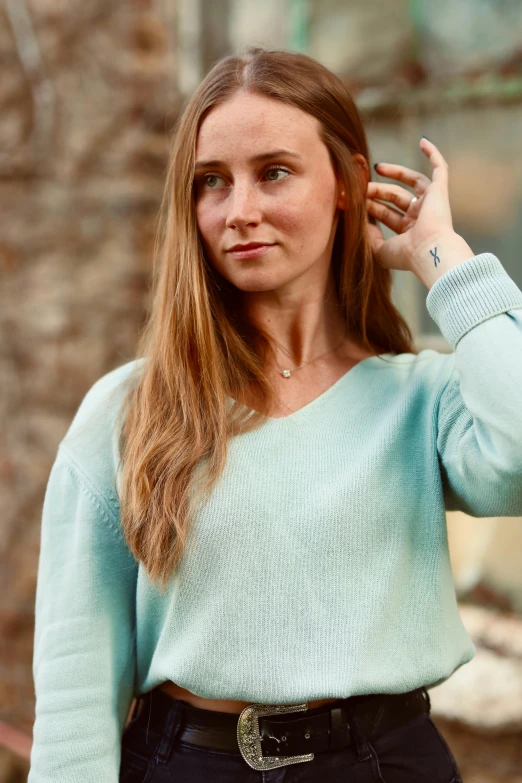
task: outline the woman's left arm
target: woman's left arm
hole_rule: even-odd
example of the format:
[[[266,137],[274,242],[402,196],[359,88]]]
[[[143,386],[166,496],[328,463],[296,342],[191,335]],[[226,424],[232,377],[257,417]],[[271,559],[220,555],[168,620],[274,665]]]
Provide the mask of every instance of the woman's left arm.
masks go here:
[[[448,166],[436,146],[423,137],[421,147],[433,166],[433,180],[418,172],[395,164],[378,164],[379,173],[414,187],[416,197],[399,185],[368,182],[367,211],[398,234],[386,240],[376,225],[368,224],[376,261],[385,267],[412,271],[428,288],[426,304],[429,313],[453,349],[448,375],[439,397],[436,411],[437,447],[447,510],[463,510],[473,516],[522,516],[522,292],[506,272],[498,258],[489,252],[475,255],[463,238],[454,232],[448,196]],[[404,210],[403,214],[376,199],[385,200]]]
[[[441,392],[437,408],[437,444],[447,510],[460,510],[477,517],[506,516],[522,516],[522,292],[508,275],[497,257],[489,253],[483,253],[456,265],[434,283],[427,295],[426,305],[429,313],[454,351],[448,379]]]

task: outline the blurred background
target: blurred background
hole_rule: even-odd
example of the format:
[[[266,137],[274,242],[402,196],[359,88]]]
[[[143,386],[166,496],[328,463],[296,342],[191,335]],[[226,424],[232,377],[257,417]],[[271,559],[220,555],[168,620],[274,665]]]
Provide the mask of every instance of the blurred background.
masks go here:
[[[476,252],[492,251],[522,289],[522,2],[513,0],[262,0],[0,0],[0,463],[0,783],[26,781],[34,712],[34,695],[31,669],[36,578],[43,494],[56,451],[84,394],[100,376],[131,359],[146,309],[155,223],[164,182],[170,128],[195,87],[217,59],[252,44],[307,52],[337,73],[350,89],[364,118],[373,162],[396,162],[432,174],[418,143],[423,134],[437,145],[450,165],[450,196],[455,228]],[[522,518],[477,519],[452,511],[447,516],[453,573],[463,621],[478,648],[476,658],[431,692],[433,719],[449,741],[466,783],[522,783]],[[425,308],[427,289],[412,273],[394,272],[394,300],[413,330],[418,349],[451,350]]]

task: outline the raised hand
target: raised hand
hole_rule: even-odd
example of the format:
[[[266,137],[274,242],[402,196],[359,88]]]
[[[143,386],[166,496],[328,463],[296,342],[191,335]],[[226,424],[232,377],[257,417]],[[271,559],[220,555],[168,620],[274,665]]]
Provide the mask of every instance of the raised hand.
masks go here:
[[[369,230],[376,259],[383,267],[418,272],[417,264],[420,253],[431,256],[435,268],[442,261],[436,247],[440,238],[454,234],[448,191],[448,165],[436,145],[423,137],[420,142],[421,150],[428,158],[433,168],[432,179],[419,172],[401,165],[389,163],[378,163],[377,172],[382,176],[400,181],[413,188],[416,197],[404,187],[392,183],[368,182],[367,205],[368,212],[397,234],[385,240],[381,230],[378,226],[368,223]]]

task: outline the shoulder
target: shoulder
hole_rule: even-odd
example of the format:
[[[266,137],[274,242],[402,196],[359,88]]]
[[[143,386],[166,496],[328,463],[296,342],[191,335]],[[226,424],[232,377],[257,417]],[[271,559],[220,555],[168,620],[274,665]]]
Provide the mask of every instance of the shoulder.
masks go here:
[[[118,441],[122,422],[121,417],[123,403],[125,396],[139,376],[145,360],[135,359],[105,374],[94,383],[82,399],[68,430],[59,445],[60,450],[65,451],[78,470],[102,491],[106,488],[112,495],[119,456]]]
[[[63,441],[68,443],[79,437],[81,433],[92,434],[93,429],[105,428],[109,425],[113,424],[120,411],[123,400],[132,383],[138,376],[143,363],[143,358],[129,362],[109,372],[97,380],[86,393],[80,404]]]
[[[376,368],[385,370],[390,369],[386,378],[399,388],[414,386],[424,391],[437,393],[447,381],[454,364],[454,352],[443,353],[432,349],[423,349],[417,353],[385,354],[382,361],[377,361]]]

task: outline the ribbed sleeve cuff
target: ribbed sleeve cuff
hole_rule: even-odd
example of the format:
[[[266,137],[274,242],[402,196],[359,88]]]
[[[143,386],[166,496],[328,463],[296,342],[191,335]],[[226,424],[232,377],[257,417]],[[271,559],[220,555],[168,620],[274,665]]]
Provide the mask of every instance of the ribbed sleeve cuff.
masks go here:
[[[428,312],[439,327],[445,339],[454,349],[462,337],[473,328],[482,322],[496,315],[512,309],[522,308],[522,292],[506,271],[497,257],[490,253],[482,253],[464,261],[446,272],[436,281],[427,294],[426,305]]]

